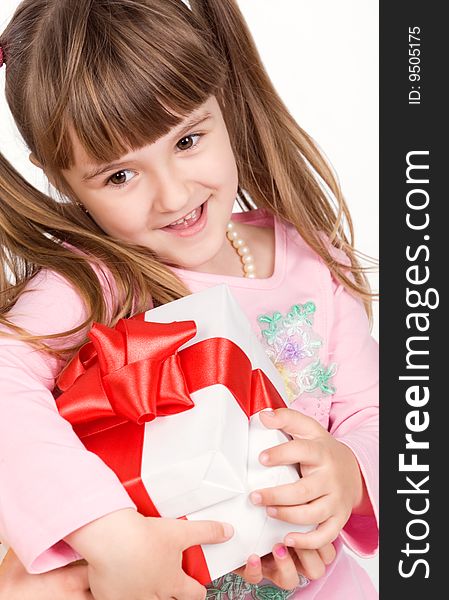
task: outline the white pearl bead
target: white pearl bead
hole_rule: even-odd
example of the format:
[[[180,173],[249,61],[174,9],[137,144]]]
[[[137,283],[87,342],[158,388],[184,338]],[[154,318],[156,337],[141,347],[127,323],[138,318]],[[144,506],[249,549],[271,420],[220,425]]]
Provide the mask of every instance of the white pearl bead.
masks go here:
[[[244,240],[240,237],[235,229],[234,223],[230,221],[227,225],[226,236],[241,258],[243,270],[243,274],[245,278],[256,278],[255,269],[254,258],[250,252],[250,248],[246,245]]]
[[[243,257],[244,256],[249,254],[250,252],[250,251],[248,247],[249,246],[243,245],[238,250],[239,255]]]

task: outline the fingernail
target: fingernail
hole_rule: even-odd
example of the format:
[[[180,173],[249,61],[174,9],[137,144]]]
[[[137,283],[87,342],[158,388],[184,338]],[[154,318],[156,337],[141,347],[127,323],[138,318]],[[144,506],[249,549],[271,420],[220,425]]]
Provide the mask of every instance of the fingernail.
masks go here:
[[[288,552],[286,547],[282,545],[280,546],[278,546],[275,550],[276,555],[281,558],[284,558],[287,554]]]
[[[268,515],[273,517],[277,515],[278,514],[278,510],[276,508],[272,507],[267,507],[267,513]]]
[[[274,410],[270,409],[267,409],[262,411],[262,413],[266,416],[271,418],[275,417],[275,413]]]
[[[286,537],[284,540],[285,545],[287,546],[294,547],[295,545],[295,541],[294,539],[290,537]]]
[[[232,525],[228,523],[222,523],[224,535],[227,539],[228,538],[232,537],[234,533],[234,529]]]
[[[256,555],[251,555],[248,560],[248,564],[253,567],[258,567],[260,563],[260,558]]]
[[[261,504],[262,500],[262,497],[260,493],[254,492],[252,494],[251,492],[250,498],[253,504],[257,505]]]
[[[269,456],[268,454],[264,452],[259,457],[260,462],[263,464],[268,464],[269,460]]]

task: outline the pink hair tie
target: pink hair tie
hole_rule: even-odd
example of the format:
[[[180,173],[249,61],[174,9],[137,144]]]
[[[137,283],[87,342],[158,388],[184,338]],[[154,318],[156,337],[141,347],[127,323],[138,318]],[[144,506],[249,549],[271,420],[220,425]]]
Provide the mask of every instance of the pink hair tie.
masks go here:
[[[1,45],[0,47],[0,68],[4,65],[2,64],[6,64],[4,51]]]

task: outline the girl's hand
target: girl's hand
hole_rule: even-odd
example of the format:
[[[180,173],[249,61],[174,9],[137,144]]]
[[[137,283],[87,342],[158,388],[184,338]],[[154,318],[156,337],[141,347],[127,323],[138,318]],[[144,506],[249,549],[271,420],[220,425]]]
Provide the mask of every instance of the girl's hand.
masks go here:
[[[25,569],[14,553],[10,549],[0,566],[0,600],[47,600],[51,599],[66,600],[93,600],[93,596],[89,590],[89,585],[86,565],[71,565],[39,575],[30,575]]]
[[[318,550],[288,549],[283,544],[277,544],[273,549],[272,554],[260,558],[256,555],[251,555],[248,560],[246,566],[234,571],[249,583],[256,584],[265,578],[271,581],[280,588],[288,590],[296,588],[299,583],[299,574],[311,580],[318,579],[324,575],[326,567],[334,560],[336,554],[334,546],[330,543]]]
[[[250,495],[253,503],[266,506],[268,515],[295,524],[318,524],[316,530],[308,533],[288,533],[283,542],[288,546],[309,550],[320,549],[335,540],[353,512],[360,514],[369,514],[371,507],[361,473],[355,456],[349,448],[335,439],[315,420],[291,409],[282,408],[274,411],[262,411],[260,414],[262,422],[267,428],[280,429],[292,436],[292,440],[264,451],[260,456],[260,461],[267,466],[277,465],[300,464],[302,477],[298,482],[255,491]]]
[[[91,592],[96,600],[148,600],[152,598],[159,598],[165,600],[172,598],[187,600],[204,600],[206,593],[206,588],[182,571],[182,551],[194,545],[226,542],[233,534],[232,526],[212,521],[191,521],[174,519],[145,517],[131,509],[123,509],[105,516],[85,526],[64,539],[88,561],[88,576]]]

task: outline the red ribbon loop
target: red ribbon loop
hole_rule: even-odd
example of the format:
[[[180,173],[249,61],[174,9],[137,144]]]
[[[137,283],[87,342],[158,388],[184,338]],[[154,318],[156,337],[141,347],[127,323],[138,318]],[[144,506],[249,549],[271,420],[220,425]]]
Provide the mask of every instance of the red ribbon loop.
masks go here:
[[[157,416],[164,416],[188,410],[194,406],[188,391],[178,352],[179,348],[196,335],[195,321],[184,321],[165,324],[146,322],[136,319],[121,319],[113,329],[95,322],[89,334],[91,341],[82,347],[58,378],[57,385],[62,393],[57,400],[61,415],[75,425],[94,419],[118,416],[139,424],[152,420]]]

